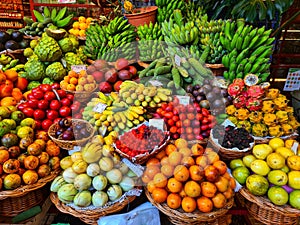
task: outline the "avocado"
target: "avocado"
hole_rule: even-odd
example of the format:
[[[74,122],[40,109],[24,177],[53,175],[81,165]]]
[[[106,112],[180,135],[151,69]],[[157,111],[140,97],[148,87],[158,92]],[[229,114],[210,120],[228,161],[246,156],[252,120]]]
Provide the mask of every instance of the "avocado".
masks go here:
[[[10,36],[7,32],[3,31],[0,31],[0,43],[5,44],[9,39],[10,41]]]
[[[13,40],[17,42],[19,42],[23,40],[23,34],[21,32],[17,31],[13,31],[11,34],[11,36],[12,40]]]
[[[24,49],[28,47],[30,42],[31,41],[27,40],[23,39],[22,41],[18,43],[21,49]]]
[[[16,41],[10,40],[5,43],[5,48],[8,49],[14,50],[19,49],[19,45]]]

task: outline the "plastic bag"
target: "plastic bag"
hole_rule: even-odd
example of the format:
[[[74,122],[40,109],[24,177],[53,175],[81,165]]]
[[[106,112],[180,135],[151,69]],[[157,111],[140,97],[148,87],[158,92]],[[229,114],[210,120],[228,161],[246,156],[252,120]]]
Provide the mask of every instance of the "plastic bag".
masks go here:
[[[98,225],[112,225],[110,224],[119,225],[160,225],[160,218],[158,209],[151,204],[150,202],[146,202],[127,213],[101,217],[98,221]]]

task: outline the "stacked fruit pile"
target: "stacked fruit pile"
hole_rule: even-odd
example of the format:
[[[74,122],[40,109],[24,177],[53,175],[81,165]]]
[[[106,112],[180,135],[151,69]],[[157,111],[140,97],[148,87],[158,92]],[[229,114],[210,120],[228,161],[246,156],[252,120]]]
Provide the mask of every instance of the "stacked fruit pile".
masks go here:
[[[161,23],[170,18],[171,18],[172,15],[174,10],[177,9],[184,9],[185,5],[185,2],[181,0],[174,0],[170,1],[162,0],[156,0],[155,3],[156,6],[158,6],[157,19],[158,22]]]
[[[300,185],[299,181],[300,173],[300,167],[299,144],[297,141],[291,139],[283,140],[280,138],[273,138],[266,144],[259,144],[255,145],[252,151],[252,154],[245,156],[241,159],[235,159],[230,162],[230,168],[233,170],[232,173],[235,178],[240,184],[245,185],[248,190],[254,195],[259,196],[266,196],[273,204],[281,206],[288,203],[293,207],[300,210]]]
[[[69,117],[73,115],[76,119],[81,116],[80,109],[80,104],[78,101],[74,101],[74,95],[69,93],[61,89],[55,89],[48,84],[42,84],[37,87],[32,89],[31,93],[27,94],[27,101],[24,102],[18,105],[18,109],[24,113],[26,117],[30,118],[34,118],[36,122],[36,129],[38,130],[42,129],[46,131],[54,122],[58,122],[62,118]]]
[[[259,137],[274,136],[278,137],[286,135],[290,135],[300,126],[293,114],[294,111],[292,107],[288,106],[288,100],[286,96],[280,93],[279,89],[269,88],[265,88],[261,85],[253,85],[249,86],[247,78],[251,76],[247,76],[245,80],[239,79],[235,79],[232,84],[229,85],[228,90],[229,95],[233,97],[233,105],[228,105],[225,112],[229,115],[228,119],[239,127],[243,127],[255,136]],[[255,75],[250,77],[255,78]],[[244,84],[248,84],[248,86]]]
[[[137,177],[125,164],[120,161],[119,157],[108,154],[102,149],[102,143],[98,142],[98,137],[96,136],[93,141],[82,147],[81,151],[72,153],[70,156],[67,156],[61,160],[60,165],[63,170],[62,175],[57,177],[52,183],[50,188],[52,192],[57,192],[59,200],[65,203],[74,203],[75,206],[84,207],[92,205],[96,207],[101,207],[107,204],[119,200],[123,194],[133,189],[137,184]]]
[[[197,210],[207,213],[217,209],[223,208],[226,204],[234,195],[235,181],[228,173],[226,164],[220,160],[218,154],[210,148],[205,148],[199,144],[194,144],[189,147],[186,140],[179,138],[172,144],[168,144],[165,149],[156,155],[156,158],[153,158],[148,161],[142,178],[143,182],[147,184],[147,189],[151,194],[154,201],[158,203],[162,203],[166,202],[167,206],[173,209],[181,209],[185,212],[191,213]]]
[[[9,190],[15,189],[23,185],[35,184],[39,179],[50,175],[51,171],[59,168],[59,160],[60,149],[54,142],[49,141],[47,133],[43,131],[34,132],[34,130],[36,125],[34,120],[30,118],[25,118],[25,115],[15,107],[11,106],[7,107],[1,106],[0,111],[1,118],[0,125],[1,148],[0,152],[1,170],[2,177],[0,179],[0,189]]]
[[[89,28],[90,24],[94,21],[93,20],[91,17],[85,18],[84,16],[80,16],[78,19],[78,21],[73,22],[72,27],[69,31],[69,33],[77,37],[86,37],[86,29]]]
[[[135,50],[135,42],[134,44],[136,38],[135,27],[130,24],[122,17],[116,17],[106,26],[100,26],[99,24],[91,25],[86,31],[87,36],[84,51],[85,55],[94,60],[97,59],[103,59],[112,62],[116,61],[119,58],[134,59],[136,51]]]

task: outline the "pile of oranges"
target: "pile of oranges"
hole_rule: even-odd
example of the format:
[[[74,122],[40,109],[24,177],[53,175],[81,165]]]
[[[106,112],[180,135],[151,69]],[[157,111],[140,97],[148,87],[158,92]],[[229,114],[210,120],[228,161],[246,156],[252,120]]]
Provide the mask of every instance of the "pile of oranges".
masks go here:
[[[86,30],[90,25],[90,24],[93,20],[94,19],[90,17],[86,18],[82,16],[81,15],[78,19],[78,21],[75,21],[72,25],[72,27],[69,31],[69,33],[74,35],[78,37],[78,36],[83,37],[87,36],[86,35]]]
[[[88,75],[86,71],[84,70],[82,70],[78,73],[74,72],[76,71],[70,70],[72,71],[69,71],[68,75],[64,77],[64,78],[60,83],[60,88],[68,91],[89,92],[90,92],[94,90],[97,86],[96,81],[95,81],[93,76],[92,75]]]
[[[142,179],[155,202],[160,203],[166,203],[170,208],[175,209],[183,208],[184,212],[191,213],[198,209],[200,212],[207,213],[225,206],[228,200],[234,196],[234,189],[236,185],[235,181],[227,171],[227,167],[225,162],[221,161],[218,154],[212,148],[204,147],[198,143],[190,145],[185,139],[179,138],[173,143],[169,143],[164,150],[157,154],[155,158],[151,158],[146,164]]]

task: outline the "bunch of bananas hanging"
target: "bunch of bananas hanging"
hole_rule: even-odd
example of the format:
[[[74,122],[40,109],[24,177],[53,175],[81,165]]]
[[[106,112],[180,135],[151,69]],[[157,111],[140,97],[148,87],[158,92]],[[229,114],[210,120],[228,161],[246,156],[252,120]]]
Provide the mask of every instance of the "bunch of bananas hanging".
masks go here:
[[[230,52],[222,57],[222,64],[229,70],[224,73],[224,78],[232,82],[236,78],[244,78],[248,73],[256,74],[259,78],[259,82],[263,82],[267,80],[267,79],[270,74],[269,70],[270,66],[269,60],[272,53],[273,44],[275,38],[270,38],[271,30],[265,30],[264,26],[260,28],[254,28],[250,25],[246,25],[244,20],[240,19],[235,22],[230,21],[226,21],[224,32],[224,36],[220,36],[220,40],[223,46]]]
[[[183,0],[155,0],[155,3],[157,7],[158,5],[157,17],[157,21],[160,23],[165,22],[163,21],[168,20],[170,19],[172,15],[174,10],[177,9],[183,10],[185,7],[185,1]]]
[[[8,55],[4,53],[3,52],[0,56],[0,69],[4,72],[9,69],[13,69],[17,71],[17,72],[23,70],[24,66],[25,65],[21,64],[17,65],[19,61],[19,59],[15,59]]]
[[[221,19],[217,20],[212,20],[208,21],[207,18],[207,13],[200,18],[196,19],[195,23],[196,23],[198,27],[201,34],[219,33],[223,32],[225,28],[225,21]]]
[[[203,6],[200,5],[193,1],[189,1],[185,3],[186,7],[185,5],[184,15],[188,22],[189,21],[194,21],[204,16],[205,14],[207,18],[207,14],[205,12]]]
[[[109,24],[105,26],[101,26],[98,24],[91,25],[86,31],[86,41],[85,45],[84,52],[88,57],[94,60],[97,59],[103,59],[109,61],[115,61],[119,58],[124,58],[131,59],[135,57],[136,47],[134,41],[136,40],[136,36],[135,27],[130,24],[122,17],[115,17]]]
[[[139,39],[138,43],[139,53],[139,59],[142,61],[152,61],[155,59],[163,57],[163,49],[162,51],[163,45],[163,37],[161,29],[161,25],[157,23],[153,24],[151,21],[150,24],[145,24],[142,26],[137,27],[137,32]]]
[[[139,73],[139,77],[141,82],[147,84],[152,84],[154,80],[159,82],[158,84],[162,86],[166,87],[172,90],[173,94],[177,94],[184,95],[185,93],[184,88],[189,84],[203,84],[204,79],[208,79],[212,77],[211,72],[207,69],[196,59],[192,57],[181,57],[177,56],[178,61],[174,62],[171,57],[166,58],[166,57],[155,60],[146,68]]]

